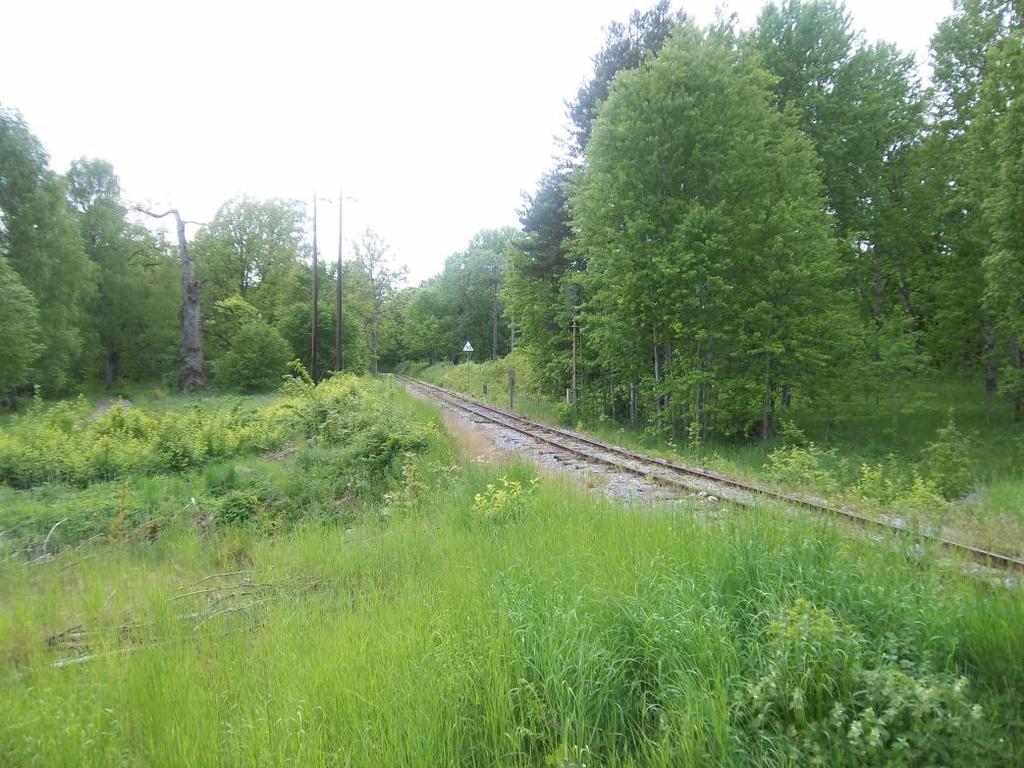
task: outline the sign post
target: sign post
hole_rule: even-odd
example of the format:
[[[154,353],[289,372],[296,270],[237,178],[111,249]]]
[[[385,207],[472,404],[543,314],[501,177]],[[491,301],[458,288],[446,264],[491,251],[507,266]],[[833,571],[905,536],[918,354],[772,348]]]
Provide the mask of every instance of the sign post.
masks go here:
[[[467,340],[462,350],[466,355],[466,361],[469,362],[471,361],[471,356],[474,350],[470,342]]]

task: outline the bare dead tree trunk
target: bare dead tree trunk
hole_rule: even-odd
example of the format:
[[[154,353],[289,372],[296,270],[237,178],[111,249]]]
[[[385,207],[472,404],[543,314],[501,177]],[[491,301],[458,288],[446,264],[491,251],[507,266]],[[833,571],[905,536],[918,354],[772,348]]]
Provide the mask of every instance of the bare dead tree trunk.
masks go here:
[[[182,301],[180,316],[181,323],[179,389],[185,392],[199,391],[205,387],[205,379],[202,343],[202,328],[200,310],[200,287],[195,275],[194,265],[189,250],[185,232],[186,221],[182,219],[178,211],[174,209],[158,214],[137,206],[135,210],[155,218],[163,218],[170,215],[175,218],[179,255],[181,266]]]

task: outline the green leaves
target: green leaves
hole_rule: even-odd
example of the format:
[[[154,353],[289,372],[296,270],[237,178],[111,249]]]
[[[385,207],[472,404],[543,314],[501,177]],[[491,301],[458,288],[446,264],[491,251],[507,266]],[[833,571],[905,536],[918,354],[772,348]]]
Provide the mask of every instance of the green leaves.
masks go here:
[[[43,310],[39,315],[40,333],[38,340],[45,352],[34,359],[35,367],[28,375],[51,392],[58,391],[66,385],[83,351],[85,313],[94,292],[94,268],[86,256],[77,225],[65,202],[63,181],[49,170],[45,152],[17,113],[7,109],[0,110],[0,252]]]
[[[22,282],[4,257],[0,254],[0,349],[4,350],[0,360],[0,393],[25,382],[42,348],[39,342],[39,312],[35,298]]]
[[[680,391],[681,420],[726,433],[747,432],[755,421],[769,434],[783,389],[815,384],[821,376],[816,364],[827,358],[849,311],[837,278],[842,274],[822,200],[812,147],[787,118],[771,107],[770,78],[729,48],[707,41],[692,29],[680,31],[645,69],[620,75],[592,132],[587,166],[571,198],[576,252],[588,256],[584,333],[604,368],[624,377],[650,376],[655,354],[664,361],[657,375],[691,383],[689,391]]]

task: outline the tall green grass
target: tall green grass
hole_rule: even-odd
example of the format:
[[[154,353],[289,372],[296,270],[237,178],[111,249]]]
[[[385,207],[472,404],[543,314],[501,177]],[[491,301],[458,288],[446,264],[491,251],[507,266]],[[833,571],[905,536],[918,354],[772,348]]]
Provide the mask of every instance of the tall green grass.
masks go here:
[[[284,541],[238,539],[199,546],[181,542],[147,553],[127,552],[76,566],[74,576],[32,574],[30,585],[8,573],[4,615],[17,617],[22,658],[5,663],[5,709],[0,739],[9,765],[438,764],[776,764],[822,756],[830,764],[899,764],[901,742],[906,763],[1008,764],[1019,752],[1019,623],[1024,616],[1018,596],[998,591],[981,604],[978,589],[933,572],[914,571],[896,554],[777,519],[700,524],[684,510],[658,516],[601,507],[556,488],[542,492],[524,520],[500,530],[479,530],[455,499],[438,511],[445,519],[411,517],[396,525],[353,533],[334,528],[294,533]],[[223,549],[244,547],[258,577],[315,576],[324,586],[289,602],[210,622],[195,631],[166,602],[180,583],[226,567]],[[61,627],[75,621],[109,630],[93,652],[118,651],[75,666],[53,669],[54,654],[27,627]],[[113,629],[128,616],[154,622],[133,647]],[[2,630],[4,648],[12,642],[9,618]]]
[[[492,515],[486,489],[505,477],[527,489],[534,474],[528,465],[454,467],[454,447],[436,431],[418,453],[396,457],[358,512],[341,520],[314,517],[272,530],[256,518],[199,532],[189,524],[170,526],[154,540],[140,538],[64,551],[55,559],[32,564],[10,559],[0,566],[0,754],[4,765],[376,765],[1011,765],[1023,761],[1024,596],[939,565],[910,541],[867,538],[819,521],[764,508],[743,513],[678,505],[652,509],[619,506],[550,479]],[[174,597],[208,584],[199,579],[228,571],[244,572],[221,579],[278,584],[283,598],[210,618],[211,596]],[[251,476],[222,467],[204,472],[206,489],[251,487]],[[78,624],[88,631],[87,650],[48,645],[46,638]],[[434,410],[394,395],[395,408],[409,407],[424,424],[437,419]],[[56,667],[85,653],[90,659]]]

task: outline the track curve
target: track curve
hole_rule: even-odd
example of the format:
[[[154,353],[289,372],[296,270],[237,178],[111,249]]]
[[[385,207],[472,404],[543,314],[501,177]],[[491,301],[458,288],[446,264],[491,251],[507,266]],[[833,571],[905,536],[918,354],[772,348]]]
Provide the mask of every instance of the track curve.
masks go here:
[[[746,507],[754,506],[759,498],[769,499],[790,506],[844,519],[860,526],[914,536],[970,558],[990,567],[1024,572],[1024,562],[1011,556],[975,547],[894,523],[869,517],[850,509],[832,506],[816,498],[780,492],[755,484],[726,477],[704,469],[671,462],[598,440],[586,435],[534,421],[509,410],[490,405],[458,392],[399,374],[393,373],[394,378],[431,396],[468,413],[546,444],[584,461],[610,467],[649,479],[660,484],[695,493],[712,494],[731,503]]]

